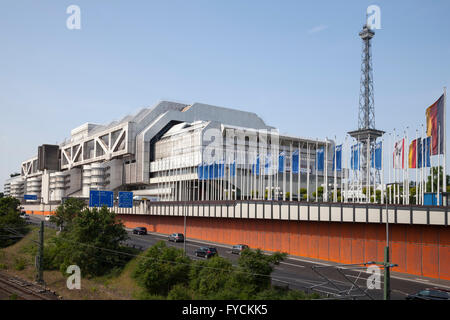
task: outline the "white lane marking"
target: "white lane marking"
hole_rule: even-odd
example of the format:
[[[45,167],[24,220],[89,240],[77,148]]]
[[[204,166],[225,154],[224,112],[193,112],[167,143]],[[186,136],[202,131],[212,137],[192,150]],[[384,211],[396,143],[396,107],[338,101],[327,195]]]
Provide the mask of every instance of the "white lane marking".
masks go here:
[[[305,266],[301,265],[297,265],[289,263],[284,262],[280,262],[280,264],[282,264],[292,266],[301,268],[305,268]]]

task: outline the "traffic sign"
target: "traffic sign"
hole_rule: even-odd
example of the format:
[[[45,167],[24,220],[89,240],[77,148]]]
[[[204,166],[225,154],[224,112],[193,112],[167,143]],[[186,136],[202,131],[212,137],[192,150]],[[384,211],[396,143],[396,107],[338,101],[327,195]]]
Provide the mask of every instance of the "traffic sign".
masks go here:
[[[113,207],[113,193],[112,191],[108,191],[90,190],[89,205],[89,207],[103,207],[101,206]]]
[[[119,208],[132,208],[133,206],[133,192],[119,192]]]
[[[34,195],[26,194],[24,196],[24,200],[35,200],[39,199],[37,197],[37,195]]]

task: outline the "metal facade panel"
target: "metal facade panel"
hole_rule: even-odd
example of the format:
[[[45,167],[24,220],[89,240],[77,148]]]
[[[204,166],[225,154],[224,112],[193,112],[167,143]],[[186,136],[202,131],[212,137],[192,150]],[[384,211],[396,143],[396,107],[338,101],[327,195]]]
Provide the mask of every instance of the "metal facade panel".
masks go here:
[[[425,210],[414,210],[413,213],[413,223],[416,224],[422,224],[426,225],[427,223],[427,211]]]
[[[376,209],[369,208],[368,211],[368,222],[373,223],[379,223],[380,221],[380,210],[378,208]]]
[[[404,224],[410,224],[410,211],[409,209],[405,210],[398,209],[397,212],[397,223]]]
[[[300,204],[295,202],[292,202],[290,206],[290,220],[298,220],[299,218],[299,208]]]
[[[310,220],[313,221],[318,221],[319,217],[318,213],[319,215],[318,207],[314,205],[311,205],[310,208]]]
[[[272,205],[270,204],[264,204],[264,210],[258,210],[257,214],[257,218],[261,219],[268,216],[269,219],[270,217],[271,212],[272,208]]]
[[[341,207],[336,207],[332,206],[331,209],[331,221],[341,221]]]
[[[443,211],[430,210],[430,224],[433,225],[445,225],[445,212]]]
[[[319,221],[329,221],[330,219],[330,206],[328,205],[321,205],[320,208],[320,213],[319,211],[320,217]]]
[[[281,205],[281,219],[284,220],[288,220],[289,218],[289,205],[285,204]]]
[[[280,215],[281,205],[278,203],[273,203],[273,214],[272,212],[273,219],[280,219],[281,213]],[[265,212],[265,215],[266,219],[270,219],[270,212]]]
[[[359,207],[355,208],[355,221],[358,222],[366,222],[366,208],[357,208]]]
[[[351,207],[343,207],[343,221],[346,222],[353,222],[353,208]]]

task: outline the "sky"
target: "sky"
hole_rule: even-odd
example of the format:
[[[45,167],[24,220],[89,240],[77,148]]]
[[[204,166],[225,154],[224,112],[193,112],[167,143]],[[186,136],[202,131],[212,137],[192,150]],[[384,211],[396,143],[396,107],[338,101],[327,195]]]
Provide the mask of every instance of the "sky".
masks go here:
[[[388,132],[407,132],[410,139],[425,125],[425,109],[438,99],[450,82],[450,1],[381,1],[349,0],[345,1],[187,0],[136,1],[115,0],[39,0],[2,0],[0,4],[0,190],[11,172],[20,172],[20,163],[36,155],[38,145],[59,143],[70,137],[70,130],[86,122],[106,124],[163,100],[169,100],[190,104],[197,102],[255,112],[269,125],[276,127],[283,133],[304,137],[336,139],[338,143],[343,141],[347,132],[357,129],[362,43],[358,35],[365,21],[368,5],[378,5],[381,10],[381,29],[377,30],[372,42],[376,128]],[[79,5],[81,29],[69,30],[65,24],[70,15],[66,11],[70,5]]]

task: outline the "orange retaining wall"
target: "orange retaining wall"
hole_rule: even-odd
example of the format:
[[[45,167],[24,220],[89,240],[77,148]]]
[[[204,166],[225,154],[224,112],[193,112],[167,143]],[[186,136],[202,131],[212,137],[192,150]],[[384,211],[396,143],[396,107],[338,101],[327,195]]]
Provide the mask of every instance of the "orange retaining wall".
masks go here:
[[[290,221],[276,220],[254,220],[187,217],[186,237],[232,245],[240,243],[246,244],[251,247],[271,251],[281,251],[293,255],[343,263],[360,263],[372,261],[384,261],[383,251],[385,246],[385,224],[380,224]],[[390,224],[391,262],[399,265],[393,271],[435,278],[450,280],[450,232],[447,226],[406,225]],[[184,231],[183,217],[154,216],[144,215],[117,215],[129,229],[142,225],[152,232],[167,234]]]
[[[55,213],[55,211],[43,211],[31,210],[27,210],[24,212],[28,214],[43,215],[54,215]]]

